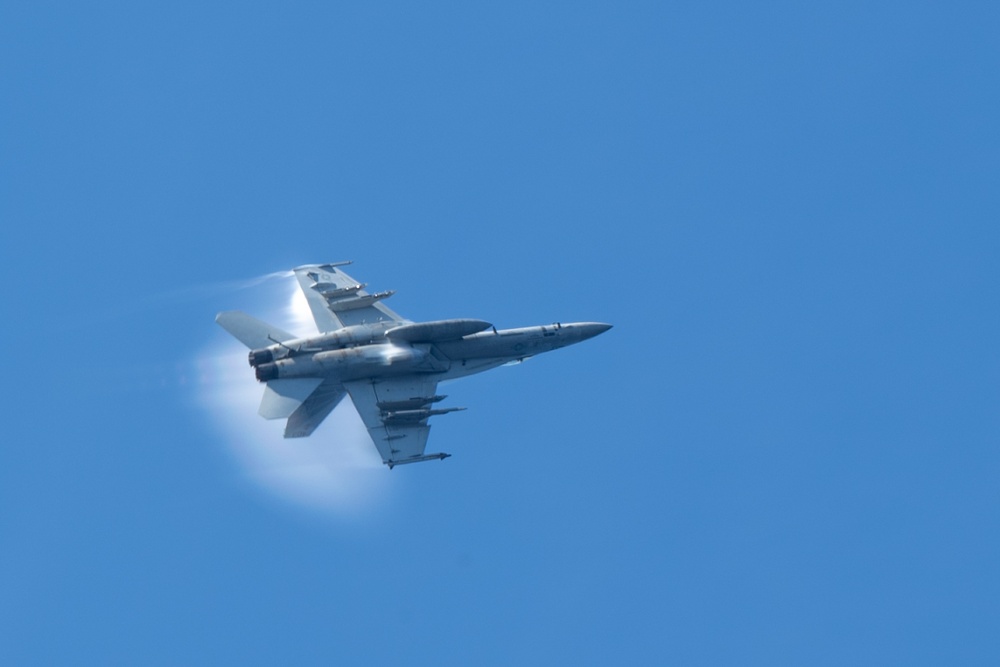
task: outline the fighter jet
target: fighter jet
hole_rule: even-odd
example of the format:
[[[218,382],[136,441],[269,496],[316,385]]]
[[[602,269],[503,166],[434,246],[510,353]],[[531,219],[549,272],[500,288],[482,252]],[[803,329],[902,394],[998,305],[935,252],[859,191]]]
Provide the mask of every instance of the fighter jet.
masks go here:
[[[267,419],[287,419],[284,438],[308,437],[348,393],[384,462],[391,469],[396,465],[448,458],[446,453],[424,454],[429,431],[428,418],[464,409],[456,407],[436,407],[445,397],[437,393],[438,383],[478,373],[588,339],[611,329],[610,324],[586,322],[497,330],[491,323],[476,319],[452,319],[417,323],[401,317],[383,303],[394,291],[370,292],[339,268],[351,262],[307,265],[293,269],[320,334],[303,339],[238,311],[219,312],[215,321],[250,349],[249,364],[265,388],[258,414]]]

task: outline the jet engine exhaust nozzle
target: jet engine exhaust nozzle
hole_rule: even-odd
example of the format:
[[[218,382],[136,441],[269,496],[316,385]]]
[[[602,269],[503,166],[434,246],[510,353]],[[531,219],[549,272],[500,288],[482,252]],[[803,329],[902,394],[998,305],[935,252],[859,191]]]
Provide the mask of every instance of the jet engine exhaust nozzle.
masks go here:
[[[256,379],[261,382],[267,382],[278,378],[278,366],[273,363],[265,363],[255,367],[255,371]]]
[[[268,363],[274,360],[274,353],[270,350],[265,348],[263,349],[259,349],[251,350],[248,356],[250,367],[256,367],[263,364]]]

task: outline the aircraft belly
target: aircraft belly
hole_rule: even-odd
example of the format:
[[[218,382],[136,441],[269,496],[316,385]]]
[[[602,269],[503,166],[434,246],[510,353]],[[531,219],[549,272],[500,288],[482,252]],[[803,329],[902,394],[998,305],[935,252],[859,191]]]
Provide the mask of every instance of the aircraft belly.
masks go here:
[[[440,382],[456,379],[475,374],[495,368],[511,362],[511,358],[486,358],[482,359],[471,359],[454,362],[449,370],[442,373],[434,377]]]
[[[347,382],[365,379],[387,378],[412,375],[435,377],[442,373],[435,371],[423,371],[416,368],[373,366],[359,366],[355,367],[341,368],[330,370],[324,377],[337,380],[343,382]]]
[[[552,341],[541,337],[527,334],[517,335],[478,335],[457,341],[438,344],[438,348],[454,363],[464,361],[491,359],[503,359],[507,361],[520,359],[553,349]]]
[[[280,378],[332,378],[344,381],[370,377],[392,376],[417,373],[439,373],[447,370],[452,362],[429,345],[403,346],[373,345],[323,351],[310,355],[278,360],[257,366],[257,380],[268,381]]]

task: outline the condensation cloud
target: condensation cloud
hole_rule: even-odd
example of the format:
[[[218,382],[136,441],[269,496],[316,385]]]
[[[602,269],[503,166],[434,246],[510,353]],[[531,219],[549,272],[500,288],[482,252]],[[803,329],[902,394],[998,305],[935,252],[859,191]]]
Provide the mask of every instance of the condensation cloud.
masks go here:
[[[247,349],[234,340],[210,346],[197,357],[198,403],[209,413],[210,420],[245,475],[269,493],[298,505],[339,513],[356,513],[375,506],[389,491],[388,476],[360,418],[348,396],[309,438],[287,439],[283,438],[284,420],[265,420],[256,414],[263,391],[247,362]],[[279,278],[272,289],[260,289],[264,295],[260,308],[252,315],[298,335],[317,333],[305,299],[294,280],[287,279],[288,274],[271,274],[260,279],[246,281],[247,285],[258,285],[268,278]]]

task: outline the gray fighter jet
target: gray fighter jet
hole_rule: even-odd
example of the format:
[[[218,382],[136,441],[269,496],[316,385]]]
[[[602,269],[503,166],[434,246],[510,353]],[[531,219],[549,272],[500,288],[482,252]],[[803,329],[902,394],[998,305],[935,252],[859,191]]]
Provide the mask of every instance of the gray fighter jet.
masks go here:
[[[215,321],[250,349],[249,362],[265,389],[258,414],[267,419],[286,419],[285,438],[308,437],[348,393],[385,464],[392,468],[396,465],[447,458],[447,453],[424,454],[430,417],[464,409],[435,407],[445,396],[436,394],[439,382],[474,374],[591,338],[611,328],[609,324],[585,322],[499,330],[483,320],[466,319],[414,322],[402,318],[381,302],[394,291],[370,292],[338,268],[351,262],[301,266],[293,269],[321,334],[307,338],[297,337],[239,311],[219,312]]]

